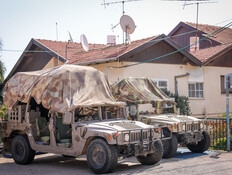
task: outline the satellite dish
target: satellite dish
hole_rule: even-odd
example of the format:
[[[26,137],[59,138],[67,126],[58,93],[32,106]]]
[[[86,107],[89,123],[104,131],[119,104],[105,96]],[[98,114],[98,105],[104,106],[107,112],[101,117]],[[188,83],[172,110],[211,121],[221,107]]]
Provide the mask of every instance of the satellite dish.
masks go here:
[[[83,33],[80,38],[81,43],[83,48],[86,52],[89,50],[89,47],[87,39],[85,35]]]
[[[120,23],[121,27],[126,34],[132,34],[134,31],[136,27],[134,22],[132,18],[131,17],[127,15],[123,15],[120,19]]]

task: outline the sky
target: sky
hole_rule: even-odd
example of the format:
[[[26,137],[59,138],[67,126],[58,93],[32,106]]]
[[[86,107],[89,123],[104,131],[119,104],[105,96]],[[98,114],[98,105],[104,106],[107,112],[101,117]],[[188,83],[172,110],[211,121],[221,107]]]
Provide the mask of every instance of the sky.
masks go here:
[[[0,39],[2,43],[2,50],[0,50],[0,59],[5,65],[6,69],[5,78],[8,75],[20,57],[32,38],[63,41],[67,41],[70,39],[69,34],[70,33],[74,42],[80,42],[80,36],[84,33],[89,43],[106,44],[107,40],[107,35],[115,35],[117,44],[123,43],[123,32],[119,23],[120,19],[123,14],[123,6],[124,8],[124,14],[132,18],[136,26],[135,31],[130,35],[131,41],[137,40],[162,34],[168,34],[180,21],[189,22],[212,25],[223,26],[232,21],[232,0],[185,1],[177,0],[32,0],[0,0]]]

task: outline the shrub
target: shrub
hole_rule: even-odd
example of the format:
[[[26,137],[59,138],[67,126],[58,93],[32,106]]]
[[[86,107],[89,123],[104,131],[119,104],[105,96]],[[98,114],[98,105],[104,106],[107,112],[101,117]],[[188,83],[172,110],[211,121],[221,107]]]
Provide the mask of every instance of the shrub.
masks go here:
[[[219,138],[214,146],[214,149],[219,150],[224,149],[222,150],[227,150],[227,141],[225,140],[228,140],[224,137],[225,138]],[[230,138],[230,150],[232,150],[232,138]]]
[[[180,114],[183,115],[190,115],[191,113],[190,107],[189,104],[188,97],[184,96],[182,96],[176,95],[172,93],[169,91],[167,91],[163,92],[171,98],[175,98],[175,102],[177,103],[176,108],[179,108],[180,110]],[[165,112],[168,113],[172,113],[174,112],[173,109],[165,109]]]

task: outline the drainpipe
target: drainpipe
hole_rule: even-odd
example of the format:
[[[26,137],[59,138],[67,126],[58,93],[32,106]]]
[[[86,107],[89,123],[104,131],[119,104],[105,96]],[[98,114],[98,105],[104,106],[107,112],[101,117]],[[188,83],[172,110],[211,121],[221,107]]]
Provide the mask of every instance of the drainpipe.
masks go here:
[[[188,76],[191,74],[187,73],[186,74],[178,75],[174,76],[175,86],[175,95],[178,95],[178,83],[177,78],[186,77],[184,76]]]

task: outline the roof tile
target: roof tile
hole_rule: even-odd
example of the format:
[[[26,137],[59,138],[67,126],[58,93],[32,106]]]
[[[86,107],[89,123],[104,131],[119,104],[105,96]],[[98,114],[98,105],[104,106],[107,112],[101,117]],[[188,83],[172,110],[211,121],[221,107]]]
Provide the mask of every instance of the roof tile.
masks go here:
[[[227,44],[232,42],[232,29],[230,28],[224,28],[220,26],[215,26],[203,24],[198,24],[198,30],[199,30],[207,34],[210,34],[215,33],[212,37],[212,39],[217,41],[222,44]],[[196,24],[194,23],[188,22],[184,22],[188,25],[192,27],[196,28]],[[219,32],[214,32],[217,31]]]

